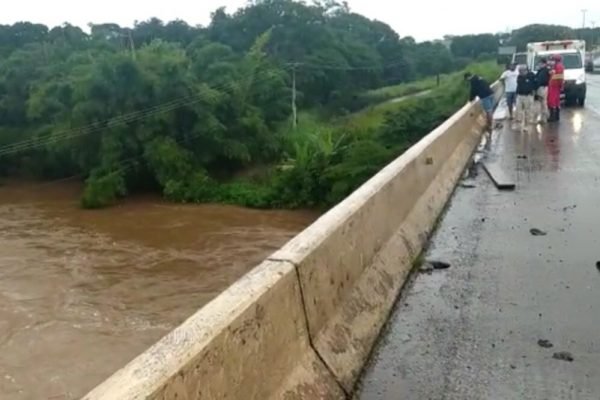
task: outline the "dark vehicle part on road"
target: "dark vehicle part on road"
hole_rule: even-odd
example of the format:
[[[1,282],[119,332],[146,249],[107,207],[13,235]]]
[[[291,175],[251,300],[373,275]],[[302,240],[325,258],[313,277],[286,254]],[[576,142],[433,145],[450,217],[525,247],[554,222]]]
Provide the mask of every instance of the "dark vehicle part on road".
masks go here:
[[[536,236],[546,236],[547,234],[548,233],[536,228],[532,228],[530,231],[531,235]]]
[[[500,190],[513,190],[517,187],[513,179],[510,178],[501,167],[501,166],[495,163],[481,162],[484,169],[497,188]]]
[[[573,362],[574,360],[574,358],[571,353],[567,352],[556,352],[558,353],[554,353],[553,358],[557,360],[569,362]]]

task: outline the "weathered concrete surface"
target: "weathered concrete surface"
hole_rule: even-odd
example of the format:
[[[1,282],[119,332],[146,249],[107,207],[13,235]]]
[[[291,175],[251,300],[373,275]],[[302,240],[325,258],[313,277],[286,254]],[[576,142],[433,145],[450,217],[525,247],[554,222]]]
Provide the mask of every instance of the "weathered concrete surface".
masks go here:
[[[248,274],[155,345],[86,396],[84,400],[183,399],[251,399],[255,400],[344,399],[344,393],[310,346],[296,270],[290,263],[266,261]]]
[[[480,138],[482,128],[485,122],[479,104],[467,105],[437,129],[388,166],[361,188],[272,256],[273,260],[286,260],[297,266],[305,301],[309,332],[315,349],[348,393],[352,391],[356,381],[387,318],[400,289],[412,267],[413,261],[419,253]]]
[[[595,265],[600,258],[600,77],[591,75],[587,108],[563,110],[562,122],[524,135],[507,127],[494,134],[489,158],[498,160],[517,181],[516,192],[498,192],[484,172],[468,181],[477,187],[458,189],[427,254],[427,258],[446,261],[452,265],[449,270],[417,275],[399,300],[385,334],[364,377],[359,398],[363,400],[432,399],[478,400],[483,399],[600,399],[600,272]],[[554,352],[571,352],[574,362],[553,359]],[[545,232],[547,236],[533,236],[530,230],[536,228]],[[550,340],[552,348],[540,347],[538,340]]]

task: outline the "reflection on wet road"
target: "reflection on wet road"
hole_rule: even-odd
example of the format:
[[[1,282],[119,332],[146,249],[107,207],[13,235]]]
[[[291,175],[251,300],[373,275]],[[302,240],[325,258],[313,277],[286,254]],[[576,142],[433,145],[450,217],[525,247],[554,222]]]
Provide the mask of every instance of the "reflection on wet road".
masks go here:
[[[600,271],[596,268],[600,251],[600,76],[591,76],[586,107],[564,110],[560,124],[543,126],[526,134],[504,127],[494,135],[488,159],[498,161],[517,184],[515,192],[499,192],[483,172],[472,179],[476,189],[458,189],[426,256],[451,263],[450,270],[415,276],[399,301],[383,339],[364,377],[360,400],[431,399],[479,400],[484,399],[600,399]],[[532,229],[543,231],[545,236],[532,236]],[[575,360],[566,362],[563,352],[569,353]]]
[[[108,210],[96,211],[79,210],[75,201],[77,188],[58,185],[20,187],[8,186],[0,189],[0,399],[23,400],[62,400],[78,398],[152,344],[304,227],[313,221],[316,215],[305,212],[267,212],[220,206],[186,206],[166,204],[156,199],[139,199]]]

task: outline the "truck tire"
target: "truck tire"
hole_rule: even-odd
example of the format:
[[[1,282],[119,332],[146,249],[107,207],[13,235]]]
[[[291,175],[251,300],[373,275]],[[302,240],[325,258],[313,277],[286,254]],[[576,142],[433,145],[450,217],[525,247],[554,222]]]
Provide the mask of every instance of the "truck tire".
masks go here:
[[[581,97],[578,99],[578,103],[580,107],[584,107],[585,106],[585,102],[586,98],[585,97]]]

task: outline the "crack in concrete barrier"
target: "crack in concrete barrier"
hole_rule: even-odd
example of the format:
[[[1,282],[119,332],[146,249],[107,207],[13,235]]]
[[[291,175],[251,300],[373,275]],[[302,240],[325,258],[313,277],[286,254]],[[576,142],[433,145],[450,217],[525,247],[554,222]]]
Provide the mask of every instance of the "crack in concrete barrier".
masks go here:
[[[299,268],[295,263],[288,259],[284,259],[269,257],[266,260],[274,262],[279,262],[291,264],[294,268],[299,287],[304,319],[306,326],[309,344],[315,353],[318,359],[322,362],[324,366],[331,375],[347,399],[351,399],[353,394],[348,393],[337,377],[330,366],[322,356],[314,344],[311,334],[310,326],[303,285],[300,276]]]

